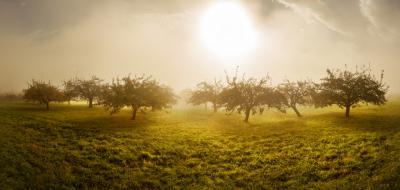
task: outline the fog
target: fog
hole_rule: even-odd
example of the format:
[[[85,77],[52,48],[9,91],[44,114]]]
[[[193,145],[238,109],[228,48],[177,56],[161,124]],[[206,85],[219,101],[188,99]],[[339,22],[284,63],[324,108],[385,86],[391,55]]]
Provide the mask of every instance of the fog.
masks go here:
[[[400,85],[398,76],[400,55],[400,0],[349,0],[345,1],[329,0],[272,0],[250,0],[241,2],[253,20],[255,28],[259,34],[258,45],[253,51],[234,59],[220,59],[203,46],[199,37],[199,20],[209,5],[217,1],[159,0],[58,0],[0,0],[0,92],[19,91],[26,86],[27,81],[34,79],[49,80],[56,84],[75,76],[88,77],[94,74],[110,81],[113,77],[140,74],[148,74],[177,90],[194,87],[201,80],[223,79],[225,72],[233,73],[237,67],[248,76],[270,76],[275,84],[285,79],[310,79],[317,80],[324,76],[326,68],[344,68],[355,69],[357,65],[370,65],[377,75],[384,69],[386,82],[390,87],[389,93],[394,94],[400,93]]]

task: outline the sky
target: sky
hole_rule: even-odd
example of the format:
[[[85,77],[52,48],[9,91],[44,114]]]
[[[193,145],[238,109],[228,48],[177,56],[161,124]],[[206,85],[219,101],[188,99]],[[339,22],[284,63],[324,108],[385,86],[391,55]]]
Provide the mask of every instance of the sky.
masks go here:
[[[328,68],[347,68],[354,71],[357,66],[369,65],[378,77],[383,69],[385,76],[384,80],[390,87],[390,94],[400,94],[399,72],[400,68],[400,0],[245,0],[236,2],[245,10],[252,27],[257,34],[257,45],[249,51],[238,56],[221,57],[210,51],[210,47],[205,47],[200,32],[202,19],[210,7],[224,0],[0,0],[0,92],[18,92],[27,86],[27,81],[34,79],[49,81],[59,86],[63,80],[75,77],[88,78],[94,74],[110,82],[113,77],[144,74],[151,75],[162,83],[169,85],[178,91],[188,88],[194,88],[197,83],[205,80],[224,79],[225,73],[234,73],[236,67],[247,76],[259,77],[269,75],[272,79],[272,83],[279,83],[286,79],[293,80],[302,80],[309,79],[317,81],[325,75]]]

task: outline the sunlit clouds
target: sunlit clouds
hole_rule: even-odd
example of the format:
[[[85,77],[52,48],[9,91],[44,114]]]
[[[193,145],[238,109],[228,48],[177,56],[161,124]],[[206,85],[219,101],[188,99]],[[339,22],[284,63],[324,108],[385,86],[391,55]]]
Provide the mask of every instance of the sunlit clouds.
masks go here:
[[[217,79],[224,79],[224,71],[233,72],[238,65],[243,73],[253,76],[261,76],[270,75],[276,83],[286,79],[319,79],[327,68],[344,67],[355,68],[356,65],[370,65],[375,70],[385,69],[385,79],[391,87],[391,94],[400,92],[397,73],[399,69],[400,26],[398,22],[400,6],[400,1],[390,0],[375,1],[365,0],[335,1],[282,0],[222,1],[157,0],[151,2],[143,0],[128,1],[120,0],[113,1],[67,0],[17,1],[0,0],[0,75],[0,91],[18,91],[32,78],[56,82],[76,76],[85,76],[96,75],[102,78],[109,78],[131,74],[150,74],[178,90],[194,86],[197,81]]]

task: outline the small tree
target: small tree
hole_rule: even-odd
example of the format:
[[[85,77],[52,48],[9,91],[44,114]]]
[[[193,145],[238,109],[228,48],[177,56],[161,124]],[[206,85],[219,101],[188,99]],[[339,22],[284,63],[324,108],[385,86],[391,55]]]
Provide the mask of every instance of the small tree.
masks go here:
[[[94,101],[99,99],[101,95],[102,89],[101,82],[104,81],[95,76],[92,76],[92,78],[88,80],[78,79],[77,78],[73,85],[74,87],[73,91],[78,94],[81,99],[87,100],[89,108],[91,108],[93,107],[93,103]]]
[[[327,77],[321,79],[321,84],[317,85],[317,90],[313,97],[316,104],[316,106],[322,107],[327,106],[334,104],[338,105],[341,108],[346,108],[345,116],[348,117],[350,116],[350,108],[358,106],[361,103],[371,103],[377,105],[382,105],[387,101],[384,95],[388,92],[388,87],[382,82],[383,78],[383,70],[381,74],[380,79],[376,79],[375,75],[372,75],[370,69],[362,68],[361,71],[352,72],[347,70],[333,70],[327,69]]]
[[[297,105],[304,105],[311,104],[310,87],[309,83],[305,81],[290,82],[289,80],[288,80],[278,86],[278,90],[282,95],[284,97],[283,101],[284,105],[290,108],[295,112],[298,117],[302,117],[297,107]]]
[[[63,88],[63,93],[65,100],[66,101],[67,101],[69,105],[71,101],[79,97],[79,91],[77,89],[78,83],[78,79],[76,78],[66,81],[64,81],[63,84],[64,90]]]
[[[204,104],[206,110],[207,110],[207,106],[208,100],[206,96],[203,95],[205,94],[200,91],[197,90],[193,91],[192,91],[190,95],[189,100],[186,102],[193,105],[199,105]]]
[[[197,85],[197,90],[194,91],[191,96],[188,102],[194,105],[206,104],[209,102],[212,104],[214,112],[217,112],[218,108],[221,107],[220,93],[221,93],[223,89],[223,84],[222,86],[221,81],[214,80],[214,83],[202,82]]]
[[[111,85],[108,85],[104,90],[103,96],[101,102],[105,107],[111,114],[115,113],[119,111],[124,107],[132,107],[132,120],[136,119],[137,110],[149,108],[153,110],[159,110],[167,108],[176,103],[175,95],[173,94],[172,89],[166,86],[160,84],[155,80],[150,77],[141,76],[139,77],[136,76],[132,78],[129,76],[127,77],[121,79],[123,80],[118,79],[114,80]]]
[[[161,110],[165,109],[170,108],[175,104],[177,103],[177,97],[173,92],[172,88],[168,87],[169,86],[159,84],[157,81],[153,80],[148,85],[146,90],[148,95],[146,97],[147,107],[150,107],[152,111]]]
[[[222,101],[223,99],[225,109],[232,112],[236,111],[240,113],[244,112],[245,116],[244,122],[248,122],[250,114],[263,113],[265,106],[270,107],[275,107],[282,111],[281,100],[280,94],[275,91],[269,84],[268,86],[269,77],[265,77],[260,79],[252,78],[246,79],[243,77],[240,81],[236,76],[231,79],[227,75],[227,80],[228,86],[222,91],[221,96]]]
[[[46,106],[46,110],[49,110],[50,108],[49,106],[50,102],[57,101],[62,101],[63,97],[61,91],[54,86],[49,83],[44,83],[46,82],[33,80],[29,83],[28,84],[28,88],[23,91],[24,93],[23,98],[28,101],[37,102],[41,104],[45,104]]]

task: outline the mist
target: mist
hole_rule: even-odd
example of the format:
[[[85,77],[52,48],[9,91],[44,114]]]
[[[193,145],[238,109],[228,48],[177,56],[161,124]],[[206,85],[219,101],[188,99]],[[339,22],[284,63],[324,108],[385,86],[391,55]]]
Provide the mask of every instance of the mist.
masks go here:
[[[374,1],[366,0],[336,1],[332,0],[322,1],[292,1],[288,0],[268,1],[254,0],[241,2],[249,12],[259,36],[257,46],[255,50],[239,58],[231,59],[222,59],[214,55],[201,44],[199,37],[199,19],[212,1],[185,1],[181,0],[161,1],[122,0],[112,1],[83,1],[73,0],[56,2],[49,0],[33,1],[21,1],[0,0],[0,92],[19,92],[26,87],[26,82],[32,79],[38,79],[60,84],[63,80],[75,77],[86,77],[96,75],[109,81],[114,77],[139,74],[148,74],[171,86],[177,91],[195,86],[199,81],[217,78],[224,79],[225,71],[232,73],[238,65],[239,71],[251,76],[270,76],[275,84],[285,79],[307,79],[318,80],[324,75],[327,68],[346,68],[354,70],[356,66],[369,65],[377,75],[381,70],[385,71],[385,80],[390,87],[390,94],[396,94],[400,92],[397,73],[399,69],[400,25],[397,20],[400,16],[400,2],[393,0]]]

